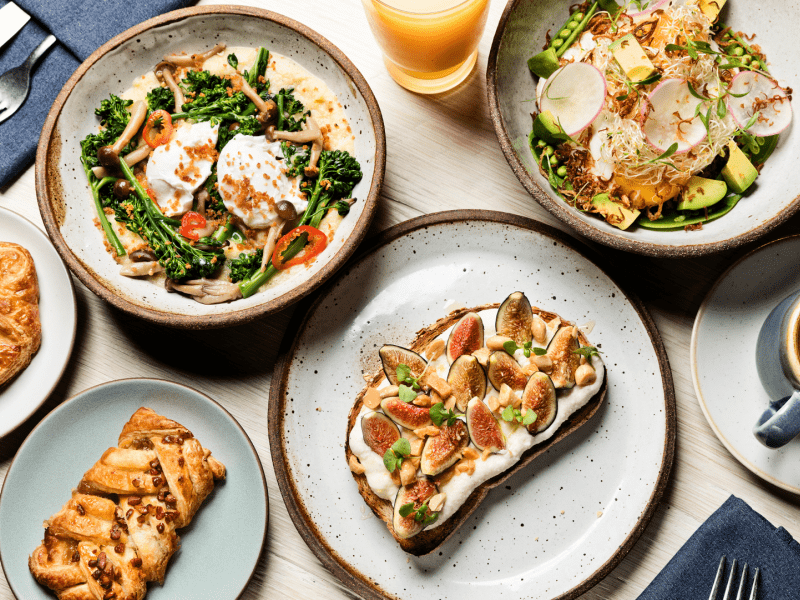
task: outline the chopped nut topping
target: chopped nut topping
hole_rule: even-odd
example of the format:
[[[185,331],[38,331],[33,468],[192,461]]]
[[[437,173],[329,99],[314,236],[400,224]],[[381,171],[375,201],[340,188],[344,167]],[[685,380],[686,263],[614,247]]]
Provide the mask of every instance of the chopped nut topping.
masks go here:
[[[432,402],[430,396],[424,394],[420,394],[413,400],[413,404],[417,406],[424,407],[430,407]]]
[[[439,435],[440,431],[439,428],[433,425],[428,426],[424,427],[414,430],[413,431],[416,436],[420,438],[423,438],[427,436],[431,436],[431,437]]]
[[[429,509],[433,512],[439,512],[443,507],[445,503],[446,497],[446,493],[442,492],[435,495],[428,500],[428,505]]]
[[[379,390],[380,398],[383,399],[393,397],[398,397],[399,393],[399,386],[395,385],[391,385],[386,387]]]
[[[445,343],[443,339],[438,339],[431,342],[426,348],[424,352],[425,356],[430,360],[435,360],[439,358],[443,353],[445,348]]]
[[[351,455],[348,460],[348,464],[351,471],[356,474],[361,474],[365,473],[365,467],[360,463],[358,459],[355,455]]]
[[[363,400],[363,404],[368,408],[374,410],[380,405],[381,401],[381,396],[379,392],[376,388],[369,387],[365,393]]]

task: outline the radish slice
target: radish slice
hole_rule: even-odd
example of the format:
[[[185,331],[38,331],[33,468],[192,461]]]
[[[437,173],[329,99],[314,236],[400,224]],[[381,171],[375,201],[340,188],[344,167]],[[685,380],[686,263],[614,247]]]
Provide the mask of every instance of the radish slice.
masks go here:
[[[748,94],[742,97],[727,96],[728,109],[739,127],[743,129],[755,113],[759,111],[759,116],[756,121],[747,131],[753,135],[763,137],[779,134],[790,125],[792,118],[792,110],[789,98],[785,89],[781,87],[775,80],[756,72],[750,71],[743,71],[736,75],[732,81],[729,91],[733,94]]]
[[[649,144],[659,151],[664,152],[674,144],[679,144],[676,153],[687,152],[706,138],[707,132],[700,118],[695,116],[695,109],[702,101],[692,95],[686,82],[680,79],[667,79],[657,86],[649,96],[650,111],[646,103],[641,110],[645,117],[643,131]]]
[[[635,3],[631,2],[625,13],[632,17],[643,16],[648,14],[660,8],[664,8],[671,0],[641,0],[642,9],[640,11],[638,7]]]
[[[549,110],[554,115],[567,135],[573,136],[584,130],[597,118],[603,107],[606,94],[606,82],[602,73],[595,67],[589,64],[577,62],[568,64],[554,72],[546,81],[539,102],[541,112]]]

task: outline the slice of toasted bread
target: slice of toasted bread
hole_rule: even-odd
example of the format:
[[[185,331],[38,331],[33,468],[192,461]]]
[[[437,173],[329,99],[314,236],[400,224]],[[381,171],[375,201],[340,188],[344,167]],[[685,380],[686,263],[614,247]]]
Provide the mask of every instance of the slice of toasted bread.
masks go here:
[[[408,539],[403,539],[395,534],[393,526],[393,505],[391,501],[380,498],[371,489],[364,474],[352,473],[362,497],[377,516],[385,522],[389,531],[405,552],[419,556],[432,552],[448,539],[468,518],[486,496],[491,489],[501,484],[519,470],[524,468],[538,456],[579,428],[592,417],[604,400],[607,389],[607,374],[598,392],[581,408],[571,415],[549,439],[527,450],[512,467],[479,485],[457,511],[443,523],[434,528],[429,528]],[[415,340],[407,347],[420,353],[435,339],[468,313],[498,308],[501,304],[495,303],[472,308],[463,308],[452,312],[432,325],[417,332]],[[359,393],[349,414],[345,447],[346,458],[349,462],[354,455],[350,448],[349,441],[351,431],[355,425],[362,406],[363,399],[369,387],[378,387],[386,375],[380,370],[374,374],[366,387]],[[548,322],[560,317],[556,314],[533,307],[533,312]],[[578,336],[582,344],[588,345],[588,341],[581,331]],[[562,325],[573,325],[570,321],[562,320]]]

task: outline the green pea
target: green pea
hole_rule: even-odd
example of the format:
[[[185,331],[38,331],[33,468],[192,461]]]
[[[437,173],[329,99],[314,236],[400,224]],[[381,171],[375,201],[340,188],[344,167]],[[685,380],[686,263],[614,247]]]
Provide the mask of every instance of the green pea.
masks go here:
[[[748,54],[749,55],[744,55],[740,60],[742,63],[746,65],[750,63],[753,57],[752,56]]]
[[[757,139],[757,143],[761,146],[765,145],[766,141],[766,139],[762,137],[759,137],[755,139]]]
[[[550,167],[554,169],[560,164],[560,163],[557,157],[553,156],[550,159]]]
[[[750,65],[751,68],[757,70],[761,69],[761,64],[757,61],[754,60]]]
[[[736,56],[741,56],[744,54],[744,50],[740,46],[736,46],[730,53],[731,55]]]
[[[551,156],[554,154],[554,150],[555,151],[553,147],[548,145],[548,147],[547,145],[541,153],[545,156]]]
[[[540,139],[537,142],[537,147],[542,148],[544,148],[547,144],[544,140]]]
[[[566,29],[563,30],[558,33],[559,37],[565,39],[569,37],[572,33],[570,30]]]
[[[563,45],[564,41],[564,40],[560,38],[557,38],[552,41],[552,47],[557,49]]]
[[[579,23],[574,21],[569,21],[571,22],[567,23],[566,28],[569,30],[573,30],[579,26]]]
[[[582,21],[584,17],[584,13],[580,12],[577,12],[572,15],[573,20],[578,22]]]
[[[566,177],[567,173],[567,169],[566,166],[561,166],[557,168],[556,174],[560,177]]]

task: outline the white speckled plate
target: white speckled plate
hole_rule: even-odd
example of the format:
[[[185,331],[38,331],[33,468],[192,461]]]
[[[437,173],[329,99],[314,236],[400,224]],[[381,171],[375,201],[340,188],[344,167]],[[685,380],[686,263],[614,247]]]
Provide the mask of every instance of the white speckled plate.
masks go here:
[[[0,496],[0,562],[13,593],[20,600],[53,600],[53,593],[37,583],[28,570],[28,556],[41,542],[43,535],[42,522],[60,509],[85,472],[99,459],[107,448],[115,446],[123,426],[138,408],[145,406],[187,427],[226,467],[226,480],[217,484],[188,527],[178,530],[181,541],[180,551],[171,559],[163,585],[148,585],[148,600],[200,599],[233,600],[239,597],[254,572],[265,540],[268,518],[267,487],[259,458],[245,431],[225,409],[206,395],[183,385],[155,379],[128,379],[109,382],[86,390],[57,407],[31,432],[17,453],[7,473]]]
[[[42,342],[39,350],[34,356],[29,366],[4,386],[0,386],[0,438],[9,433],[34,413],[45,401],[58,383],[69,361],[75,336],[77,318],[74,291],[69,272],[48,238],[41,230],[28,220],[7,209],[0,208],[0,241],[17,243],[27,249],[33,258],[40,290],[39,310],[42,329]]]
[[[98,49],[79,67],[61,91],[48,116],[37,151],[36,187],[39,206],[47,231],[67,265],[88,288],[118,308],[145,319],[172,326],[198,328],[228,326],[285,308],[319,286],[351,256],[365,235],[375,209],[383,179],[385,160],[385,137],[381,112],[365,79],[341,51],[318,33],[285,16],[252,7],[228,5],[212,5],[179,10],[151,19],[120,34]],[[95,225],[96,213],[80,161],[79,141],[98,126],[94,110],[111,93],[123,93],[135,78],[151,70],[167,53],[184,51],[191,52],[209,48],[220,41],[230,46],[263,47],[292,59],[328,85],[343,106],[355,138],[355,157],[360,161],[363,177],[352,193],[358,199],[325,250],[310,267],[296,270],[249,298],[216,305],[202,305],[183,295],[166,293],[163,288],[142,279],[121,276],[116,262],[103,246],[104,238]]]
[[[760,444],[752,434],[752,427],[771,400],[759,381],[755,361],[755,345],[761,326],[772,309],[782,300],[800,288],[800,270],[797,265],[800,254],[800,236],[793,236],[771,242],[747,254],[731,266],[719,279],[708,293],[699,310],[693,328],[690,351],[693,381],[699,403],[710,425],[721,442],[744,466],[763,479],[782,488],[800,495],[800,437],[779,449],[771,450]]]
[[[321,561],[351,589],[366,598],[440,599],[575,598],[607,575],[632,546],[648,522],[668,478],[674,449],[675,413],[671,373],[661,340],[646,310],[637,299],[626,294],[600,266],[598,257],[564,234],[527,218],[487,211],[454,211],[414,219],[386,231],[314,299],[297,311],[285,337],[270,396],[269,426],[273,461],[284,500],[298,530]],[[378,349],[383,343],[409,344],[418,330],[445,315],[454,303],[469,306],[501,301],[514,290],[523,290],[535,305],[581,323],[597,321],[589,339],[601,349],[610,373],[607,399],[588,423],[493,491],[453,537],[428,556],[406,556],[364,502],[349,471],[343,452],[348,414],[364,382],[362,374],[379,368]]]

